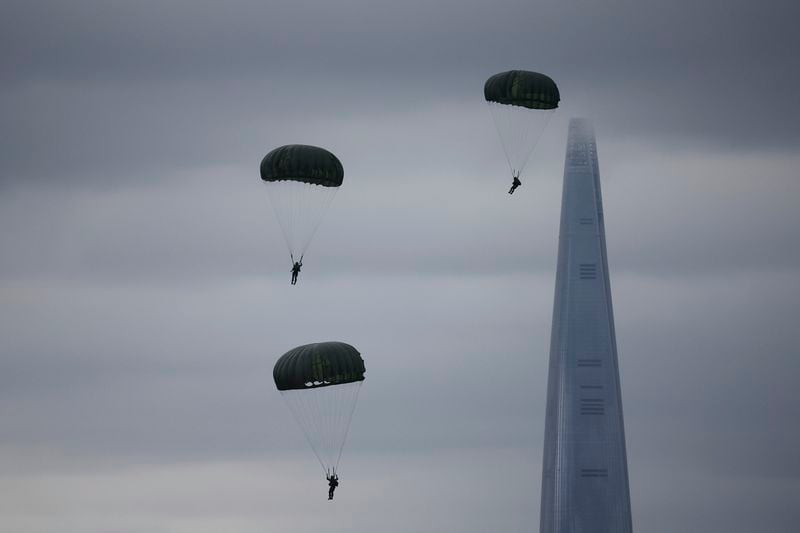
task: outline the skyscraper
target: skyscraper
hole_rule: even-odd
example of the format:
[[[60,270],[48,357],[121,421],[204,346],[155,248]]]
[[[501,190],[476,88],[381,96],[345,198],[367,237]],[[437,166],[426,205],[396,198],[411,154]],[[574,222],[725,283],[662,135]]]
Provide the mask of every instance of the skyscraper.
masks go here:
[[[593,128],[586,119],[572,119],[569,126],[565,165],[548,383],[540,524],[540,533],[630,533],[632,529],[626,453],[618,364],[610,288],[597,154]]]

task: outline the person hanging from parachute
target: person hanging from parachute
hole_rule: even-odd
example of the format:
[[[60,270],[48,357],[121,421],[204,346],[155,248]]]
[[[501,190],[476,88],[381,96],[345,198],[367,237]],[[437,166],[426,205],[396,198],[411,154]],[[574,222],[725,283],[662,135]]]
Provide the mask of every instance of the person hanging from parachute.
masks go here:
[[[342,164],[334,154],[322,148],[308,145],[285,145],[270,151],[262,160],[260,166],[260,175],[267,188],[267,193],[289,250],[292,263],[292,285],[296,284],[297,277],[303,264],[302,259],[328,208],[343,181],[344,173]],[[299,256],[300,261],[294,260]]]
[[[321,342],[296,347],[282,355],[275,364],[273,374],[275,384],[306,437],[325,474],[329,490],[327,499],[332,500],[336,488],[339,484],[339,464],[361,386],[364,381],[365,365],[360,353],[351,345],[341,342]]]
[[[520,186],[521,186],[521,182],[519,179],[519,175],[518,173],[516,174],[512,174],[513,178],[512,186],[508,192],[508,194],[513,194],[516,189]]]
[[[521,184],[519,177],[528,161],[542,133],[559,104],[560,96],[558,87],[550,77],[540,73],[521,70],[512,70],[496,74],[487,79],[484,86],[484,96],[492,114],[511,172],[513,180],[509,194],[513,194]]]
[[[291,259],[293,263],[291,270],[292,275],[291,282],[292,286],[296,284],[298,276],[302,267],[302,262],[303,258],[301,255],[299,262],[294,261],[294,258],[292,254],[290,254]]]
[[[328,500],[333,500],[334,492],[336,488],[339,485],[338,476],[335,472],[334,474],[327,475],[326,478],[329,483]]]

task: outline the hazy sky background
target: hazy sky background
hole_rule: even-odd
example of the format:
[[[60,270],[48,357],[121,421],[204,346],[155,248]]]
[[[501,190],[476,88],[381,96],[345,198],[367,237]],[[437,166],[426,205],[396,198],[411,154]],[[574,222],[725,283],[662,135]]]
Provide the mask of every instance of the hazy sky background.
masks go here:
[[[800,97],[798,3],[789,1],[651,1],[587,2],[369,0],[60,2],[4,0],[0,7],[0,533],[439,532],[538,532],[544,405],[566,125],[572,115],[592,118],[597,132],[625,410],[634,529],[641,532],[792,532],[800,519],[800,399],[797,390],[800,307]],[[342,464],[342,482],[332,505],[317,463],[272,383],[271,366],[288,348],[321,340],[343,340],[361,349],[368,371]],[[288,254],[257,173],[264,153],[288,142],[322,145],[340,156],[346,179],[310,249],[298,286],[290,287]],[[511,199],[506,193],[511,178],[481,89],[487,76],[512,67],[547,72],[561,86],[562,102]]]

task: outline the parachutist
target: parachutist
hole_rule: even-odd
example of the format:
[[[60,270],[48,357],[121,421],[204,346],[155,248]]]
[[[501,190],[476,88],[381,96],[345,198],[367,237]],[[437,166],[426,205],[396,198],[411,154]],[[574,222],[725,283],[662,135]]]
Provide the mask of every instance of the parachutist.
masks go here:
[[[294,262],[293,266],[291,270],[292,275],[291,284],[294,285],[296,284],[298,275],[301,269],[302,265],[302,257],[301,257],[299,262]]]
[[[326,476],[327,481],[328,479],[329,485],[328,500],[332,500],[334,494],[335,488],[339,485],[338,478],[337,474],[334,474]]]
[[[523,70],[512,70],[496,74],[488,78],[484,85],[484,96],[494,119],[514,180],[508,194],[513,194],[516,188],[520,186],[519,175],[524,169],[526,164],[550,118],[559,106],[560,94],[556,83],[548,76],[541,73]]]
[[[335,155],[320,147],[294,144],[278,147],[268,153],[262,160],[260,166],[260,174],[287,245],[290,254],[301,254],[298,266],[302,266],[302,254],[308,247],[324,215],[336,192],[343,183],[344,171],[341,163]],[[296,284],[295,273],[295,260],[292,259],[292,284]]]
[[[303,431],[310,446],[317,458],[329,483],[332,476],[336,482],[332,486],[338,485],[338,466],[361,386],[365,379],[364,361],[357,349],[343,342],[319,342],[295,347],[280,357],[272,370],[275,385]]]

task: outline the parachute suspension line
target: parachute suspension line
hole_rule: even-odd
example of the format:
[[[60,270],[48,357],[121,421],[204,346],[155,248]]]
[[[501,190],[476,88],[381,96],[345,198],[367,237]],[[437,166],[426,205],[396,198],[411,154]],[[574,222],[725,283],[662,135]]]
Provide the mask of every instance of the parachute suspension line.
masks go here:
[[[336,398],[333,401],[333,411],[329,422],[331,426],[330,457],[331,465],[334,470],[338,469],[339,462],[346,439],[347,429],[349,425],[357,398],[357,392],[361,382],[357,382],[335,387],[334,386]]]
[[[540,124],[537,124],[533,121],[529,121],[523,138],[522,145],[528,147],[521,160],[519,172],[526,166],[542,135],[554,113],[554,110],[545,110],[543,119]]]
[[[314,390],[320,394],[314,394],[314,412],[322,414],[319,418],[320,424],[322,428],[319,435],[320,454],[325,462],[325,467],[330,468],[331,464],[328,450],[330,450],[331,432],[330,408],[335,405],[336,397],[336,391],[331,387],[325,387],[329,390],[322,389]],[[328,397],[326,402],[320,397],[324,395]]]
[[[290,180],[284,180],[266,183],[269,198],[286,243],[290,253],[297,257],[304,255],[335,195],[339,187],[328,187]]]
[[[286,207],[286,198],[282,198],[289,194],[282,190],[281,184],[276,184],[268,183],[266,186],[268,190],[268,197],[276,219],[278,223],[290,254],[293,254],[290,235],[292,226],[289,215],[291,209]]]
[[[489,105],[500,140],[507,158],[508,165],[512,174],[520,169],[517,168],[517,154],[521,141],[522,134],[519,125],[512,122],[509,109],[514,110],[513,107],[498,104],[491,101]]]
[[[360,381],[336,387],[335,412],[330,421],[332,425],[331,461],[333,469],[338,469],[339,464],[357,400],[361,384]]]
[[[341,443],[334,468],[337,469],[340,461],[343,450],[349,431],[356,405],[362,383],[361,381],[355,383],[355,394],[348,413],[347,412],[347,417],[343,422],[344,429]]]
[[[502,128],[500,123],[501,119],[495,111],[494,107],[499,104],[492,102],[486,102],[489,106],[492,116],[495,127],[499,137],[501,146],[506,156],[507,162],[513,175],[514,170],[513,166],[511,162],[512,158],[509,154],[509,151],[504,140],[504,136]]]
[[[320,415],[317,398],[319,390],[311,389],[307,395],[299,394],[301,396],[305,396],[308,412],[311,419],[315,422],[313,433],[311,433],[312,448],[324,470],[329,467],[324,453],[325,447],[324,442],[319,442],[324,438],[325,432],[324,421],[324,417]],[[315,441],[314,436],[317,437]]]
[[[512,175],[522,172],[550,119],[555,110],[533,110],[518,106],[501,104],[494,102],[488,102],[495,126],[498,132]]]
[[[321,466],[323,470],[326,470],[326,466],[322,458],[318,452],[312,437],[314,433],[318,434],[319,430],[311,415],[311,410],[305,405],[309,402],[295,391],[280,391],[294,417],[301,429],[303,434]]]
[[[282,391],[282,395],[285,399],[326,475],[337,471],[354,412],[362,382],[359,381],[340,385],[334,385],[311,389]]]
[[[310,243],[317,231],[321,223],[323,216],[329,208],[338,190],[338,187],[324,187],[317,185],[313,185],[309,187],[321,187],[327,191],[323,199],[320,214],[314,221],[311,227],[311,229],[305,243],[301,249],[301,257],[304,255]]]
[[[313,407],[316,403],[316,394],[308,395],[303,394],[299,391],[291,391],[292,398],[297,399],[297,404],[293,404],[300,416],[295,415],[308,442],[324,471],[328,468],[328,466],[324,452],[325,448],[315,436],[320,436],[324,434],[322,419],[316,415],[319,411]],[[295,409],[292,410],[294,415]]]
[[[322,407],[328,409],[328,415],[325,419],[326,427],[324,431],[324,435],[326,439],[324,445],[328,454],[326,458],[329,467],[335,467],[334,456],[339,436],[337,430],[337,414],[340,407],[341,397],[341,386],[333,386],[330,391],[331,397],[328,404]]]

